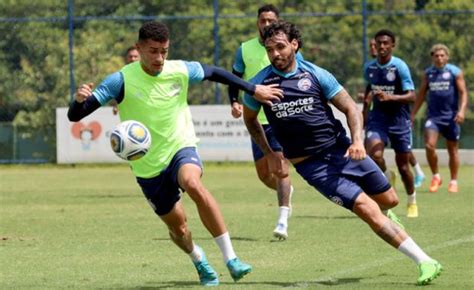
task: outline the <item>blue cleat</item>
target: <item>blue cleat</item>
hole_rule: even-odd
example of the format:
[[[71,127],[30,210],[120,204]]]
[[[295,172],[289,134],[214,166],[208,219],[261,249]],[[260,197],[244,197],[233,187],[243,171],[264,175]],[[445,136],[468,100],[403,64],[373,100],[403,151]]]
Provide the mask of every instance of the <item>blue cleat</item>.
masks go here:
[[[228,261],[227,264],[227,268],[228,268],[232,278],[236,282],[252,271],[252,269],[251,265],[241,262],[238,258],[234,258],[234,259]]]
[[[218,277],[216,272],[209,264],[203,250],[200,248],[198,249],[201,251],[202,257],[201,261],[197,262],[193,262],[194,265],[198,273],[200,281],[200,284],[204,286],[217,286],[219,283]]]
[[[423,175],[415,175],[414,186],[416,188],[422,187],[421,186],[422,184],[425,179],[425,176]]]

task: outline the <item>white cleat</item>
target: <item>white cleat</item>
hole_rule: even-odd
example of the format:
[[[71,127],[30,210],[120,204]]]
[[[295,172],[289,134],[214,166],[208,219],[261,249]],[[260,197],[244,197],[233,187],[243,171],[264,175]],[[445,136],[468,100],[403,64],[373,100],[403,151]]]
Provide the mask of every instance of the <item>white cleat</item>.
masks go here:
[[[287,225],[286,225],[279,223],[276,227],[273,232],[274,237],[279,239],[280,240],[286,240],[288,237],[287,229]]]

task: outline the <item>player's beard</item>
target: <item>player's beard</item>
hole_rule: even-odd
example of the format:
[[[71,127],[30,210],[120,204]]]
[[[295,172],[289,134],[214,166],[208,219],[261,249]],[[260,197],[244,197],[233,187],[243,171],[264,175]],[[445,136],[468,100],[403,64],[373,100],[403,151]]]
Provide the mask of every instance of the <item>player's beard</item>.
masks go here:
[[[293,51],[289,56],[285,57],[280,57],[272,60],[272,65],[278,70],[284,72],[289,72],[290,69],[294,61],[295,57],[295,55]]]

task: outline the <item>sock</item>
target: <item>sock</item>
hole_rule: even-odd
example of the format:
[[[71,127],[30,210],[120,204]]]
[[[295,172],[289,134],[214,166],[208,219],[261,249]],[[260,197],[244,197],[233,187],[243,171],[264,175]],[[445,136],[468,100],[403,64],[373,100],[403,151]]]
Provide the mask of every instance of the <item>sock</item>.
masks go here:
[[[414,191],[413,194],[409,195],[407,195],[407,203],[410,204],[416,204],[416,191]]]
[[[415,172],[416,176],[423,176],[423,177],[425,176],[422,170],[420,165],[418,164],[420,163],[416,163],[414,167]]]
[[[439,173],[435,173],[437,174],[433,174],[433,178],[437,178],[437,179],[441,180],[441,177]]]
[[[198,246],[197,246],[193,244],[193,250],[189,255],[191,258],[193,262],[198,262],[202,260],[202,255],[201,251]]]
[[[231,242],[229,233],[227,232],[215,238],[214,239],[216,243],[219,247],[223,256],[224,262],[226,265],[228,261],[233,259],[237,257],[235,253]]]
[[[409,237],[403,241],[398,248],[399,252],[400,251],[410,258],[417,264],[419,264],[426,261],[431,261],[432,259],[414,242],[411,237]]]
[[[456,179],[452,179],[450,182],[450,184],[458,185],[457,184],[457,180]]]
[[[279,216],[278,223],[281,224],[287,225],[288,221],[287,222],[289,215],[289,211],[290,211],[289,207],[284,206],[280,206],[279,209]]]

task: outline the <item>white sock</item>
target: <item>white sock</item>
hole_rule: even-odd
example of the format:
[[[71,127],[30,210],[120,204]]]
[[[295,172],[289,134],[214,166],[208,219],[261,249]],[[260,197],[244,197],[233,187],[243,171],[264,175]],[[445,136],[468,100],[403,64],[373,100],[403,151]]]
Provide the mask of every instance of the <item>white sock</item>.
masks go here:
[[[288,221],[289,214],[290,208],[286,206],[280,206],[279,209],[279,216],[278,223],[281,224],[287,225]]]
[[[418,164],[420,163],[416,163],[414,167],[415,173],[418,176],[423,176],[423,177],[425,176],[423,171],[422,170],[420,165]]]
[[[426,261],[431,261],[432,259],[414,242],[411,237],[409,237],[403,241],[398,248],[399,252],[400,251],[410,258],[417,264],[419,264]]]
[[[450,184],[454,184],[457,185],[457,180],[456,179],[452,179],[450,182]]]
[[[409,195],[407,195],[407,203],[410,204],[416,204],[416,191],[414,191],[413,194]]]
[[[197,246],[193,244],[193,250],[189,255],[191,258],[193,262],[198,262],[202,260],[202,254],[201,250]]]
[[[237,257],[235,253],[231,242],[229,233],[227,232],[215,238],[214,239],[216,243],[219,247],[223,256],[224,262],[226,265],[228,261],[233,259]]]
[[[433,174],[433,178],[441,179],[441,177],[439,173],[435,173],[437,174]]]

